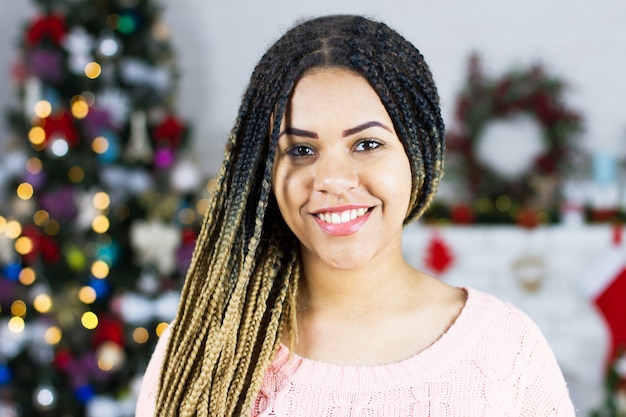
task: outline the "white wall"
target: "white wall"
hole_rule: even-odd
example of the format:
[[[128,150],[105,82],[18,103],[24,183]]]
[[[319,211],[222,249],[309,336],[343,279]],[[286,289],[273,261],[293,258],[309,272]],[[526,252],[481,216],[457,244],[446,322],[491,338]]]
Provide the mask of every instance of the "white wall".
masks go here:
[[[161,0],[166,6],[164,19],[170,24],[182,74],[179,97],[181,113],[193,123],[195,130],[195,144],[205,170],[210,174],[216,172],[221,161],[224,140],[236,116],[239,100],[254,65],[264,50],[297,19],[328,13],[363,13],[384,21],[401,32],[421,50],[430,64],[439,87],[445,119],[450,127],[454,100],[463,80],[467,56],[473,50],[483,55],[485,70],[499,74],[516,64],[543,63],[549,71],[566,80],[571,86],[568,104],[583,113],[587,127],[583,140],[584,146],[591,150],[605,150],[626,156],[626,113],[623,102],[626,95],[626,2],[619,0],[603,0],[592,2],[585,0],[527,0],[523,2],[487,0],[318,0],[311,2],[236,0],[221,2],[214,0]],[[9,73],[9,65],[22,25],[33,8],[30,1],[0,3],[0,76],[5,82],[0,83],[0,109],[12,98]],[[5,121],[0,119],[0,144],[8,139]]]
[[[401,32],[421,50],[430,64],[439,85],[445,119],[451,125],[451,113],[456,94],[462,83],[468,54],[475,50],[483,56],[486,71],[499,74],[516,64],[543,63],[548,70],[572,84],[567,103],[585,116],[587,127],[583,142],[587,149],[608,151],[626,155],[626,113],[623,102],[626,96],[626,2],[619,0],[603,0],[592,2],[585,0],[527,0],[523,2],[483,0],[319,0],[306,2],[235,0],[228,2],[193,0],[169,0],[166,17],[174,31],[174,40],[184,72],[181,88],[181,108],[195,120],[197,131],[197,145],[206,159],[207,169],[212,170],[221,158],[221,145],[236,115],[240,96],[254,65],[262,53],[295,19],[329,13],[364,13],[383,20]]]

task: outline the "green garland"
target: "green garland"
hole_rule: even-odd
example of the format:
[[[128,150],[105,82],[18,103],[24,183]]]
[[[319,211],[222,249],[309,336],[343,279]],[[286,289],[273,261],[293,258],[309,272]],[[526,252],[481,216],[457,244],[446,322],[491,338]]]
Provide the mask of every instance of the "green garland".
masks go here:
[[[578,113],[566,107],[563,101],[564,83],[558,79],[545,73],[541,66],[533,66],[527,69],[510,71],[501,78],[489,78],[483,74],[478,56],[474,55],[469,59],[469,68],[466,83],[456,101],[455,124],[447,139],[448,152],[447,176],[454,178],[468,191],[469,200],[461,202],[452,207],[436,202],[426,215],[426,219],[432,221],[451,221],[457,223],[514,223],[530,226],[544,222],[558,221],[558,199],[555,195],[548,203],[537,204],[538,191],[536,186],[538,182],[558,183],[577,151],[574,140],[582,128],[581,118]],[[522,114],[530,116],[541,126],[544,151],[527,171],[512,179],[505,177],[482,163],[475,153],[488,123],[494,120],[511,118]]]

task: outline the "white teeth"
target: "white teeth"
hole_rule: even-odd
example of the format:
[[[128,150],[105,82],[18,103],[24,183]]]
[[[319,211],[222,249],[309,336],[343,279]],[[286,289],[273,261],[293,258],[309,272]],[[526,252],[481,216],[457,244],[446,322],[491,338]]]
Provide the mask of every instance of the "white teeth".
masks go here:
[[[334,212],[318,213],[317,216],[319,219],[325,222],[335,224],[339,224],[346,223],[364,215],[367,213],[367,209],[363,208],[356,209],[346,210],[342,212]]]

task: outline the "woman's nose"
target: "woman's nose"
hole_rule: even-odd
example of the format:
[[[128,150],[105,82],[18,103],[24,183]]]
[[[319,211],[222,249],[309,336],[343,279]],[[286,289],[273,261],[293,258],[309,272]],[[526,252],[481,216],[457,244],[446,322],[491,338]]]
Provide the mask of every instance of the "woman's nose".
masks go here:
[[[354,164],[348,155],[326,155],[319,158],[316,164],[314,183],[314,187],[315,191],[327,193],[334,195],[339,195],[351,189],[358,187],[359,183],[359,178]]]

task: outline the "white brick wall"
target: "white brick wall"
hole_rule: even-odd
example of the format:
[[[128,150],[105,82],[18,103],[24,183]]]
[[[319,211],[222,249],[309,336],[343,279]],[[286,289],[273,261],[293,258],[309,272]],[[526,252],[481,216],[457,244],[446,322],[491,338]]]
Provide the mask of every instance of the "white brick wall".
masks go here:
[[[557,226],[541,228],[531,231],[513,227],[447,227],[435,228],[419,224],[407,226],[404,243],[405,255],[412,265],[424,269],[425,251],[434,233],[438,233],[449,246],[454,258],[454,264],[439,278],[453,285],[473,287],[493,294],[517,306],[529,315],[542,330],[555,353],[567,380],[572,398],[581,415],[587,415],[588,411],[599,404],[602,398],[602,371],[608,339],[608,333],[602,317],[582,291],[582,279],[594,279],[587,274],[597,262],[602,262],[612,247],[612,229],[608,226],[578,227]],[[543,260],[545,268],[541,285],[535,293],[525,290],[518,280],[513,267],[515,261],[532,254]],[[626,250],[623,257],[626,265]]]

